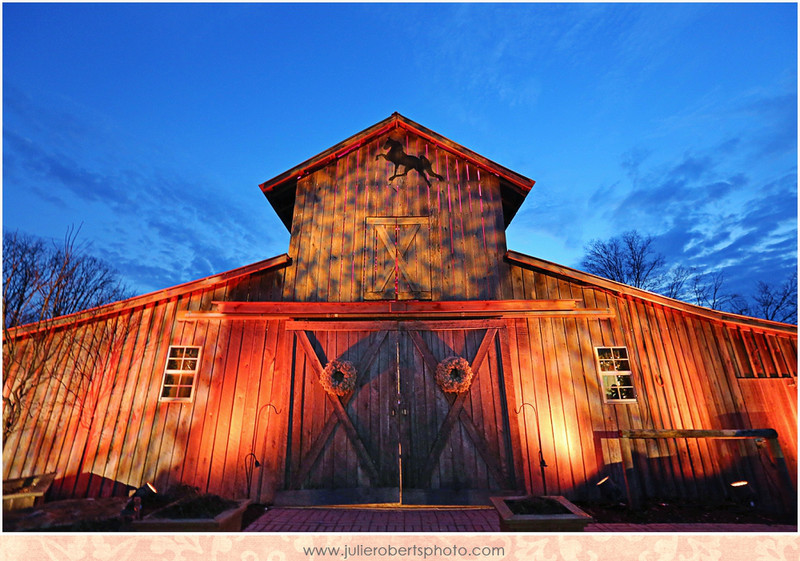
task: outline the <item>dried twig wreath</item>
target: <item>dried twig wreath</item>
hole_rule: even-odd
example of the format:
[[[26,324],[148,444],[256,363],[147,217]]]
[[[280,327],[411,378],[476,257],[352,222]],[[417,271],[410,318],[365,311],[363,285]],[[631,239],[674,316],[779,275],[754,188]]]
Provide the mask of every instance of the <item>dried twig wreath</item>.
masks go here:
[[[356,382],[357,374],[356,370],[352,363],[348,361],[333,360],[326,365],[320,377],[320,382],[327,393],[339,396],[343,396],[354,390]]]
[[[453,356],[442,361],[437,365],[436,374],[436,380],[443,391],[450,393],[462,393],[469,389],[473,376],[473,372],[470,365],[464,358]]]

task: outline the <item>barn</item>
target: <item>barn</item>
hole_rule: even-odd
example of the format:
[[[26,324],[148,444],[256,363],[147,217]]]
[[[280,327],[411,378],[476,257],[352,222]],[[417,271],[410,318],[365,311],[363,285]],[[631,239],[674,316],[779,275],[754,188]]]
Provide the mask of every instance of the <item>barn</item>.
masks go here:
[[[797,503],[797,328],[694,306],[507,249],[505,232],[534,182],[396,113],[259,186],[291,235],[288,253],[230,271],[41,324],[17,327],[4,335],[4,398],[17,397],[24,412],[3,442],[3,479],[55,473],[50,498],[118,496],[149,482],[159,489],[183,483],[217,494],[271,504],[485,504],[489,496],[524,492],[565,496],[574,500],[724,500],[740,498],[777,510]]]

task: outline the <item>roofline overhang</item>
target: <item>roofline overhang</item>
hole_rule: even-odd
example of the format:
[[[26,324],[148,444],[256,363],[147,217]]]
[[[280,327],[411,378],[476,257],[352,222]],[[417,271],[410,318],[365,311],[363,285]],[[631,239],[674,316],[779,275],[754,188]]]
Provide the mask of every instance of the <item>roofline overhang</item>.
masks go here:
[[[119,313],[176,297],[195,291],[203,289],[247,275],[259,272],[286,267],[293,263],[291,258],[287,253],[224,272],[141,295],[63,316],[14,327],[4,330],[2,339],[20,337],[44,331],[101,319]]]
[[[294,167],[258,185],[271,204],[275,205],[272,195],[277,191],[345,156],[383,135],[397,129],[402,129],[414,134],[465,160],[499,178],[515,192],[520,202],[506,218],[506,225],[510,222],[524,199],[531,190],[535,181],[513,171],[484,157],[401,115],[395,112],[388,118],[354,135]],[[282,218],[287,227],[291,230],[286,220]],[[276,206],[276,211],[280,213]]]
[[[633,298],[724,324],[789,334],[797,336],[797,326],[779,322],[711,309],[681,301],[592,274],[510,250],[505,254],[505,260],[510,264],[532,269],[537,269],[604,290],[617,296],[625,298]]]

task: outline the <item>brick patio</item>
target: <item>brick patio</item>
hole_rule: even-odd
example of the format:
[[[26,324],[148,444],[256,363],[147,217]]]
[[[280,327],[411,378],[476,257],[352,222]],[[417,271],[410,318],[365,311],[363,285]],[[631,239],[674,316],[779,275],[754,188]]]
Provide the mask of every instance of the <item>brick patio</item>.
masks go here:
[[[246,528],[246,532],[500,532],[499,521],[493,508],[473,509],[408,508],[394,509],[318,508],[271,508]],[[725,532],[730,533],[753,532],[767,533],[780,532],[796,532],[798,527],[787,525],[726,524],[650,524],[646,525],[597,523],[587,526],[586,532]]]

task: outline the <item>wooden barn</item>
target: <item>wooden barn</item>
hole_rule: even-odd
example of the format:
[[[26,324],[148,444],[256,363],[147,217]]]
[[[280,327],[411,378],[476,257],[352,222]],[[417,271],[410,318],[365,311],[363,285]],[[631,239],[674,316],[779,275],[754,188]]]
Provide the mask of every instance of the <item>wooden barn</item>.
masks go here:
[[[3,479],[55,472],[50,498],[116,495],[150,482],[160,490],[179,482],[226,496],[277,504],[399,503],[408,504],[479,504],[492,495],[524,492],[563,495],[574,500],[738,499],[784,509],[797,501],[797,327],[697,307],[506,249],[505,232],[534,182],[396,113],[384,120],[259,186],[291,235],[288,253],[214,276],[38,325],[18,327],[5,335],[4,353],[14,353],[3,379],[4,397],[19,394],[24,413],[3,443]],[[41,348],[55,349],[36,363]]]

